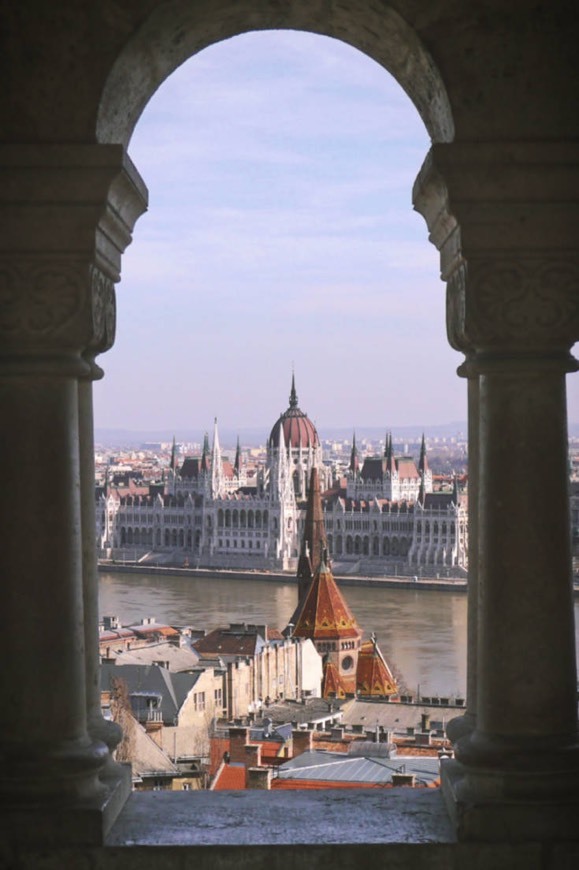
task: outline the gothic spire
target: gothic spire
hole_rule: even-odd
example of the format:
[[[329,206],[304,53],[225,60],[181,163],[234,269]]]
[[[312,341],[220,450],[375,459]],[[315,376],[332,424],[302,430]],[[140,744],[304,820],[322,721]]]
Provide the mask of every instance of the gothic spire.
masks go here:
[[[239,477],[241,472],[241,452],[240,448],[239,435],[237,441],[236,451],[234,465],[234,470],[237,477]]]
[[[423,432],[422,438],[420,454],[418,470],[423,477],[429,468],[428,463],[426,452],[425,437]]]
[[[209,455],[210,451],[208,433],[205,431],[203,446],[201,461],[201,471],[207,472],[209,469]]]
[[[420,479],[420,483],[418,497],[418,501],[423,507],[425,502],[425,489],[424,476],[422,475]]]
[[[214,418],[214,427],[213,442],[211,462],[211,497],[216,498],[224,495],[224,485],[223,470],[218,433],[217,418]]]
[[[355,429],[353,432],[352,447],[349,468],[353,474],[357,474],[359,470],[359,459],[358,452],[356,444],[356,440]]]
[[[453,474],[453,488],[452,501],[454,505],[458,507],[459,501],[459,495],[458,482],[456,474]]]
[[[297,572],[298,584],[298,610],[303,604],[315,572],[319,567],[325,552],[327,553],[327,540],[323,514],[318,469],[314,466],[311,470],[307,506]]]
[[[295,385],[295,375],[292,370],[292,381],[290,394],[289,403],[290,408],[298,408],[298,400]]]
[[[171,470],[175,471],[176,463],[176,447],[175,436],[173,436],[172,446],[171,453],[170,462],[170,466]]]
[[[396,471],[395,464],[393,449],[392,436],[390,431],[387,437],[387,445],[385,450],[386,462],[386,471],[392,474]]]

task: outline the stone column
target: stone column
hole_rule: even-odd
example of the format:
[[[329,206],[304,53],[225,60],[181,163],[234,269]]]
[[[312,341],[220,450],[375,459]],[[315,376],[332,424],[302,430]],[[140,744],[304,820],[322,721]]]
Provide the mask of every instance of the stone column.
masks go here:
[[[478,374],[471,363],[468,359],[458,370],[458,374],[467,379],[468,387],[468,547],[467,644],[467,706],[464,714],[449,721],[446,728],[449,739],[455,743],[462,737],[472,732],[476,724],[477,694],[478,605],[478,504],[479,482],[479,385]],[[458,539],[459,532],[457,527],[456,534]]]
[[[441,253],[443,277],[447,279],[447,325],[451,344],[469,352],[469,375],[478,380],[478,512],[476,700],[476,727],[457,741],[456,760],[443,766],[443,789],[461,839],[523,840],[573,837],[579,806],[578,781],[579,763],[568,484],[565,375],[578,367],[568,351],[579,336],[579,259],[576,248],[576,229],[579,217],[579,150],[578,146],[508,144],[494,145],[435,145],[416,183],[417,198]]]
[[[116,764],[113,759],[112,754],[122,738],[121,728],[116,724],[103,718],[101,710],[99,639],[98,627],[99,621],[98,576],[95,531],[96,527],[95,504],[94,426],[93,415],[93,381],[102,379],[104,372],[95,362],[95,355],[109,349],[114,343],[116,323],[116,306],[113,280],[96,268],[91,268],[91,280],[96,327],[91,346],[83,353],[88,369],[87,375],[79,380],[79,442],[81,498],[83,589],[86,662],[87,718],[89,733],[93,739],[101,741],[107,746],[108,752],[106,763],[100,772],[100,777],[107,790],[110,807],[116,807],[125,801],[131,789],[131,774],[129,766]],[[109,813],[116,816],[116,808]]]
[[[88,729],[87,696],[86,599],[93,591],[83,584],[83,473],[79,434],[80,396],[78,383],[91,375],[85,352],[102,344],[104,321],[98,275],[118,281],[121,253],[129,242],[132,225],[144,207],[146,191],[120,146],[5,146],[0,149],[0,206],[5,216],[0,244],[0,417],[4,485],[7,498],[3,498],[2,607],[10,664],[1,669],[0,686],[10,711],[1,721],[0,826],[6,840],[45,843],[100,842],[111,819],[107,811],[110,795],[100,778],[109,754],[107,746]],[[87,659],[95,662],[93,649]]]

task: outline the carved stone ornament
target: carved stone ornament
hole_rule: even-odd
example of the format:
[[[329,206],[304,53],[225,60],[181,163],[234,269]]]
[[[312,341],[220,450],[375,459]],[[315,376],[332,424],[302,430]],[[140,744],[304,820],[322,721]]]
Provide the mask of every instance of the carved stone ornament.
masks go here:
[[[449,278],[447,296],[447,328],[452,346],[464,351],[470,347],[527,352],[534,349],[542,350],[568,348],[579,338],[579,262],[533,259],[526,257],[517,260],[479,259],[470,260],[467,267],[457,268]]]
[[[0,264],[0,334],[8,340],[12,337],[39,339],[59,332],[74,318],[81,305],[83,293],[83,279],[82,270],[74,265],[52,261],[26,264]]]
[[[116,326],[116,306],[114,285],[112,280],[106,276],[95,266],[91,266],[91,293],[93,337],[89,345],[98,352],[103,352],[111,347],[114,342]]]

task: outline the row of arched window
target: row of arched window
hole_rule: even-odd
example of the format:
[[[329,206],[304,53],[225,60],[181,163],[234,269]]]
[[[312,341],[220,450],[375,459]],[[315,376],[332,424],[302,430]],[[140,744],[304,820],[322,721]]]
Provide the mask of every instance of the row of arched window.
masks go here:
[[[217,523],[219,528],[257,528],[255,529],[267,528],[269,518],[269,514],[268,510],[224,509],[219,508],[217,516]]]
[[[154,534],[152,529],[140,528],[136,528],[121,526],[120,531],[120,546],[136,546],[186,548],[191,550],[193,543],[193,535],[191,530],[178,529],[165,529],[163,533],[161,529],[157,529]],[[196,538],[196,546],[198,546],[200,535],[197,531]]]
[[[345,555],[386,556],[407,556],[411,543],[411,539],[407,537],[387,537],[381,538],[377,536],[359,535],[334,536],[328,535],[328,547],[331,554],[335,556]]]

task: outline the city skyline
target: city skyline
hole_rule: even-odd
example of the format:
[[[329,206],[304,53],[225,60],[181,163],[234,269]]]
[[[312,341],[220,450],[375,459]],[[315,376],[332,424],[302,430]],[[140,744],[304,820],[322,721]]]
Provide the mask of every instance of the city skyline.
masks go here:
[[[204,430],[216,415],[222,428],[266,428],[285,409],[293,368],[300,405],[322,430],[332,428],[431,426],[466,419],[466,383],[455,375],[463,357],[448,346],[444,324],[445,288],[439,277],[439,257],[421,216],[411,210],[411,187],[429,147],[426,131],[407,95],[383,68],[356,50],[336,40],[309,34],[281,31],[246,34],[210,47],[176,70],[146,107],[128,150],[150,190],[150,204],[124,257],[122,281],[117,290],[118,319],[116,347],[99,359],[106,377],[94,387],[96,429]],[[568,380],[570,421],[579,421],[578,378]]]

